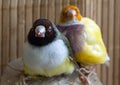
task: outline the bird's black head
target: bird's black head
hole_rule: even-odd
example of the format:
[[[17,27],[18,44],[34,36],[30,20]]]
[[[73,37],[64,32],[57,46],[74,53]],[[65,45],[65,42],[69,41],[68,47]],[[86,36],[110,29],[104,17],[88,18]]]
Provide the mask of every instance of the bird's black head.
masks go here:
[[[36,46],[43,46],[48,44],[54,40],[56,36],[55,25],[52,23],[50,23],[52,22],[47,19],[39,19],[37,20],[33,23],[33,26],[30,31],[28,35],[28,42],[33,45]]]

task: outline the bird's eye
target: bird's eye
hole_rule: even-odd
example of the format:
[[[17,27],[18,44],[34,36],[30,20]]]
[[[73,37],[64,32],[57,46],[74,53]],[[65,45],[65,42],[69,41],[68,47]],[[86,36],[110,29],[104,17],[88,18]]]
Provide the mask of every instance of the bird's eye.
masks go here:
[[[51,32],[52,31],[52,27],[51,26],[46,30],[49,32]]]
[[[50,36],[53,35],[54,32],[51,26],[50,25],[47,29],[46,36]]]

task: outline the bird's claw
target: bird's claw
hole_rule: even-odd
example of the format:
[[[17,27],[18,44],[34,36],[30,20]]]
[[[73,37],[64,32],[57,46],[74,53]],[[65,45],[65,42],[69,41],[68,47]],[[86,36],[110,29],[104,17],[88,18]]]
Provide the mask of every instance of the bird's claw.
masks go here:
[[[15,82],[17,83],[14,85],[28,85],[26,82],[32,79],[32,76],[27,76],[24,74],[20,74],[19,78],[19,82]]]
[[[84,76],[79,76],[79,78],[82,82],[83,83],[85,84],[83,85],[90,85],[90,82],[88,78]]]
[[[77,71],[79,74],[79,78],[84,84],[85,85],[90,85],[91,81],[90,83],[89,77],[93,74],[97,74],[93,71],[95,70],[89,71],[89,69],[83,68],[79,68],[81,69],[77,69]]]

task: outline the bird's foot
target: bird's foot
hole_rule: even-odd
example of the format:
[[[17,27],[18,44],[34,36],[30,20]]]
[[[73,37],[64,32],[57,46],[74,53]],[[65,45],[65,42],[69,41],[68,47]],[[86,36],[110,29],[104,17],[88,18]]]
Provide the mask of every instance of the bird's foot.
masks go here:
[[[81,80],[84,85],[90,85],[90,80],[85,76],[79,76],[80,81]]]
[[[89,71],[88,77],[89,76],[93,74],[96,75],[95,68],[95,66],[91,66],[88,71]]]
[[[31,80],[31,76],[27,76],[23,74],[21,74],[20,73],[18,82],[15,82],[15,85],[28,85],[27,82],[27,81]]]
[[[90,69],[83,68],[79,68],[81,69],[77,69],[77,71],[79,74],[79,78],[84,84],[85,85],[90,85],[91,81],[90,83],[89,76],[90,76],[95,73],[94,70],[95,69],[88,70]]]

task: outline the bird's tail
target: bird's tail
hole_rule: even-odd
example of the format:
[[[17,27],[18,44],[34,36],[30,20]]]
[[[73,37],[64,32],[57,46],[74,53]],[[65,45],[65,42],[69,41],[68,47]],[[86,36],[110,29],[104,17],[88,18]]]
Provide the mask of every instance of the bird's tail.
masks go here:
[[[110,65],[110,59],[108,55],[105,63],[105,64],[108,68]]]

